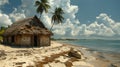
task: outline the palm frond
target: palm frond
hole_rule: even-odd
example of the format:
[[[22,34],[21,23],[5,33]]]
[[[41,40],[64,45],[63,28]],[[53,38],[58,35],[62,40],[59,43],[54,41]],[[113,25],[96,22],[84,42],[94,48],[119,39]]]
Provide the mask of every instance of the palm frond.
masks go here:
[[[48,0],[40,0],[42,1],[37,1],[35,2],[35,6],[37,6],[36,12],[41,14],[45,11],[47,14],[49,7],[50,9],[50,5],[48,4]]]
[[[49,8],[51,7],[47,4],[43,4],[45,12],[47,13]]]
[[[41,2],[46,3],[48,3],[48,0],[41,0]]]
[[[37,9],[37,13],[43,14],[41,13],[43,13],[43,9],[42,6],[39,6]]]
[[[40,2],[38,1],[36,1],[35,4],[35,6],[39,6]]]
[[[58,13],[63,14],[64,13],[62,9],[62,8],[59,7],[57,11]]]
[[[62,19],[63,21],[64,19],[62,15],[64,13],[62,9],[63,8],[56,8],[54,14],[53,12],[52,21],[59,23],[62,23]]]

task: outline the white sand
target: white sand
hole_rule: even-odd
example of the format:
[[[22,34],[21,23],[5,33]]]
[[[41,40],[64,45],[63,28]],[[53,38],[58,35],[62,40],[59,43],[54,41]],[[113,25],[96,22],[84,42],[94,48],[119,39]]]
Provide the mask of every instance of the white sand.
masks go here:
[[[52,45],[48,47],[32,48],[34,49],[30,48],[13,48],[9,46],[6,46],[0,45],[0,50],[3,50],[6,55],[2,54],[0,54],[0,67],[16,67],[18,66],[25,67],[29,66],[34,67],[40,67],[41,64],[44,67],[69,67],[64,63],[68,62],[72,64],[72,66],[70,67],[97,67],[95,66],[91,63],[89,62],[92,62],[96,60],[96,58],[92,56],[89,52],[90,51],[86,51],[86,49],[81,47],[82,48],[78,47],[80,48],[74,46],[59,44],[61,43],[53,42],[52,40],[51,44]],[[77,61],[73,61],[69,60],[72,58],[67,56],[69,55],[66,54],[66,52],[69,52],[71,48],[75,48],[73,49],[81,52],[78,53],[80,53],[82,58],[81,59],[77,59]],[[45,58],[48,57],[47,59]],[[41,62],[42,64],[39,63]]]

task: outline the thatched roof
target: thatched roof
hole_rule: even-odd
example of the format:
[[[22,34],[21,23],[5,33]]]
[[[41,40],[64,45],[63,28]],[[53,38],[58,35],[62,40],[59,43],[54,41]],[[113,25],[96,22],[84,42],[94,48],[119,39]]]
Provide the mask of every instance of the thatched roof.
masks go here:
[[[39,19],[35,16],[34,17],[28,18],[15,22],[4,32],[4,36],[12,35],[25,34],[37,34],[48,35],[52,35],[52,32],[49,31]]]

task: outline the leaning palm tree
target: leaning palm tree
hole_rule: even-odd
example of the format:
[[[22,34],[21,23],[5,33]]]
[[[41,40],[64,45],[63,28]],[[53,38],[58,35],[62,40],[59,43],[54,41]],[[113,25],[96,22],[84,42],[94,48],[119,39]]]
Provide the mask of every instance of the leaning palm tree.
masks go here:
[[[62,23],[62,22],[64,19],[62,15],[65,13],[63,12],[62,8],[58,7],[59,8],[56,8],[54,13],[53,14],[51,21],[52,23],[53,21],[52,27],[51,25],[50,32],[52,28],[54,24],[54,23],[58,22],[56,23]]]
[[[35,2],[35,6],[37,6],[37,11],[36,9],[37,13],[40,13],[40,18],[44,10],[47,14],[49,7],[50,9],[50,5],[48,4],[48,0],[40,0],[42,1],[37,1]]]

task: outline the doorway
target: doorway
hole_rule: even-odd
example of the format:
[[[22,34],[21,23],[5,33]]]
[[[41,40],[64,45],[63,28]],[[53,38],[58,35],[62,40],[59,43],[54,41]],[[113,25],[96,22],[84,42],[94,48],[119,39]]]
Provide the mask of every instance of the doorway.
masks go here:
[[[37,35],[34,35],[34,46],[37,47],[38,43],[38,39]]]
[[[13,35],[11,38],[11,41],[13,44],[15,39]]]

